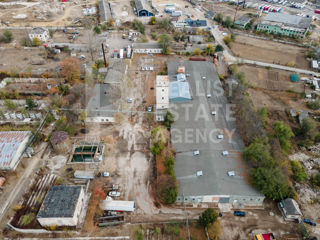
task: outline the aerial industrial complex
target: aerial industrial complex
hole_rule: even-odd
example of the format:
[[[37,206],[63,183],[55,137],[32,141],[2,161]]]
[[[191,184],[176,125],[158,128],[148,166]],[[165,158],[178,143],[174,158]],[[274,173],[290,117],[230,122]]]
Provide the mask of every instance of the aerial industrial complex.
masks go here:
[[[81,2],[74,0],[51,1],[47,0],[0,1],[0,239],[114,239],[151,240],[155,239],[222,240],[299,240],[320,240],[320,114],[320,49],[319,45],[320,11],[318,1],[298,0],[239,0],[208,1],[202,0],[88,0]]]

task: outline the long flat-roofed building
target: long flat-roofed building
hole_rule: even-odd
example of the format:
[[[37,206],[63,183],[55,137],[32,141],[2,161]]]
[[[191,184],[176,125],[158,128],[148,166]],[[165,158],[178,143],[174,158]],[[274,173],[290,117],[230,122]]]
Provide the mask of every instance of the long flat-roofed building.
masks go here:
[[[257,25],[257,31],[263,31],[268,33],[284,35],[285,36],[296,37],[300,37],[300,38],[304,37],[307,31],[309,30],[312,19],[284,13],[269,13],[264,17],[263,17]]]
[[[169,107],[169,80],[168,76],[164,75],[157,75],[156,78],[156,109],[159,110],[164,109],[168,109]]]
[[[31,131],[2,131],[4,132],[0,132],[0,169],[3,170],[15,170],[21,158],[24,151],[29,140],[31,135]]]
[[[176,151],[175,170],[178,183],[178,192],[177,203],[211,203],[232,205],[237,207],[253,205],[254,206],[261,205],[265,197],[249,185],[247,167],[241,156],[244,145],[236,130],[235,119],[232,119],[220,80],[212,62],[184,61],[186,79],[184,82],[189,84],[189,89],[191,97],[190,100],[170,102],[170,110],[176,118],[171,127],[171,140]],[[177,69],[182,65],[179,62],[169,61],[167,65],[170,82],[176,82]]]

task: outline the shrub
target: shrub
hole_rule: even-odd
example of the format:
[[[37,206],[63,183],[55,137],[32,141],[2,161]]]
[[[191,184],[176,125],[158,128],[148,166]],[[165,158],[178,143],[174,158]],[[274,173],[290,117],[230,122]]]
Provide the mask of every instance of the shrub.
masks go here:
[[[39,46],[40,46],[41,42],[41,40],[39,38],[35,37],[34,37],[32,41],[32,46],[36,46],[34,47]]]
[[[5,30],[3,34],[2,35],[1,37],[0,35],[0,42],[6,43],[10,43],[13,39],[13,35],[11,31],[9,30]]]
[[[157,35],[155,33],[151,33],[151,37],[154,41],[155,40],[157,39]]]
[[[9,109],[13,110],[17,108],[16,104],[11,101],[12,100],[6,99],[4,101],[5,106]]]
[[[167,127],[171,127],[171,125],[174,121],[174,117],[172,113],[168,110],[164,118],[164,125]]]
[[[162,53],[165,54],[169,54],[171,53],[170,44],[170,39],[169,35],[165,34],[161,34],[159,38],[159,43],[162,48]]]
[[[164,164],[166,168],[166,174],[168,174],[172,176],[174,176],[175,175],[174,170],[174,168],[175,160],[173,156],[167,156],[165,161]]]
[[[156,24],[156,17],[154,16],[153,15],[150,19],[149,24],[154,25]]]
[[[195,50],[194,48],[193,55],[199,56],[200,54],[201,56],[201,49],[200,48],[196,48]]]
[[[154,143],[151,149],[152,154],[156,156],[156,155],[160,155],[161,151],[163,150],[164,146],[163,142],[160,140],[159,141]]]
[[[320,174],[317,174],[317,175],[313,177],[312,182],[314,184],[319,187],[320,187]]]
[[[29,98],[27,98],[26,101],[26,105],[27,105],[29,109],[34,109],[32,108],[36,107],[36,104],[33,99]]]
[[[306,180],[308,177],[307,173],[306,173],[304,168],[301,166],[300,162],[294,160],[292,161],[291,162],[291,167],[293,174],[293,179],[298,182],[302,182]]]
[[[314,120],[309,118],[304,118],[302,122],[300,128],[300,134],[306,139],[308,139],[313,140],[318,133],[316,126],[316,124]]]
[[[136,19],[134,19],[134,21],[132,23],[132,27],[137,30],[141,33],[144,34],[145,32],[145,28],[144,24],[140,21]]]
[[[258,110],[258,114],[260,117],[262,123],[264,127],[266,127],[266,123],[268,118],[268,112],[266,107],[263,107]]]
[[[231,36],[225,36],[223,39],[224,43],[229,46],[230,45],[232,41]]]
[[[165,176],[161,176],[158,181],[157,186],[157,191],[159,199],[165,204],[173,204],[176,200],[178,193],[178,188],[175,180],[174,177],[167,175]]]
[[[280,143],[282,150],[287,151],[290,149],[291,145],[290,139],[294,136],[294,135],[290,127],[290,126],[287,125],[280,121],[275,121],[274,125],[273,125],[275,133],[275,135],[278,139]]]
[[[209,208],[205,210],[199,217],[198,223],[200,226],[207,227],[210,223],[214,223],[217,219],[218,218],[218,214],[214,209],[210,208]]]
[[[221,13],[217,13],[214,18],[215,21],[219,23],[221,23],[223,20],[223,15]]]
[[[208,227],[208,234],[210,239],[213,240],[218,240],[220,238],[221,232],[221,226],[219,221],[216,221],[213,223],[208,224],[207,229]]]
[[[215,49],[215,52],[220,52],[224,50],[223,46],[219,44],[218,44]]]
[[[101,30],[99,26],[95,26],[93,29],[94,33],[97,34],[101,34]]]
[[[21,225],[25,226],[30,224],[35,218],[36,217],[34,213],[30,213],[25,215],[24,215],[20,218],[22,218],[21,223]]]
[[[318,100],[314,101],[309,101],[306,103],[307,107],[313,110],[319,110],[320,108],[320,101]]]

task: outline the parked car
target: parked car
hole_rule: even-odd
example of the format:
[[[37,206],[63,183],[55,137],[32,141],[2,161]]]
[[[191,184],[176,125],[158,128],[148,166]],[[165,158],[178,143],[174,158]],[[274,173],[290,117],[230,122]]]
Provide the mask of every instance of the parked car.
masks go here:
[[[113,197],[119,197],[120,196],[120,192],[114,191],[110,191],[108,194],[108,196]]]
[[[148,108],[148,112],[152,112],[152,107],[151,104]]]
[[[216,111],[212,111],[211,113],[212,115],[216,115],[217,114]]]
[[[110,176],[109,172],[104,172],[103,175],[105,177],[109,177]]]
[[[222,154],[223,156],[227,156],[229,154],[228,151],[223,151]]]
[[[196,156],[200,154],[200,151],[198,150],[194,150],[193,155]]]
[[[126,102],[127,100],[127,103],[132,103],[133,101],[133,99],[131,98],[127,98]]]
[[[211,94],[207,94],[207,98],[211,98],[212,95]]]
[[[221,134],[216,137],[219,139],[223,139],[225,137]]]
[[[241,211],[234,211],[234,216],[246,217],[245,216],[245,212]]]
[[[311,220],[312,219],[304,218],[303,222],[304,221],[307,225],[308,224],[312,226],[316,226],[316,223]]]

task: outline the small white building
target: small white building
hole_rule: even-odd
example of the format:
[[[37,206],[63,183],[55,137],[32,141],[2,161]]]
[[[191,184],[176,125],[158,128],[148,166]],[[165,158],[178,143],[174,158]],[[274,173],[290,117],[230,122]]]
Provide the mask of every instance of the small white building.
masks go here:
[[[59,226],[72,226],[76,227],[80,225],[83,221],[85,217],[87,209],[87,206],[90,196],[86,191],[84,186],[76,185],[78,186],[52,186],[47,194],[38,214],[37,219],[42,227]]]
[[[47,42],[50,37],[50,35],[48,29],[41,27],[37,27],[35,28],[34,28],[30,31],[29,36],[29,37],[31,41],[35,38],[37,38],[41,40],[43,42]]]
[[[156,78],[156,109],[159,110],[164,109],[168,109],[169,107],[169,77],[165,75],[157,75]]]
[[[14,171],[17,166],[20,160],[29,140],[31,135],[31,131],[2,131],[4,132],[0,132],[0,169],[3,170],[9,170]]]
[[[162,52],[162,47],[157,43],[134,43],[132,46],[133,50],[133,53],[152,54],[161,54]]]

